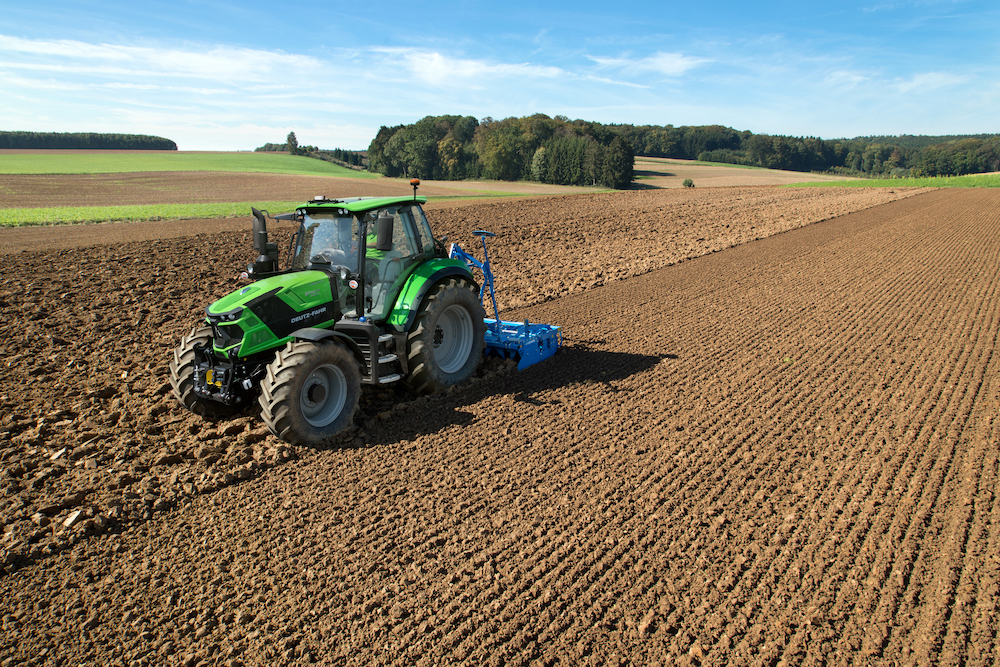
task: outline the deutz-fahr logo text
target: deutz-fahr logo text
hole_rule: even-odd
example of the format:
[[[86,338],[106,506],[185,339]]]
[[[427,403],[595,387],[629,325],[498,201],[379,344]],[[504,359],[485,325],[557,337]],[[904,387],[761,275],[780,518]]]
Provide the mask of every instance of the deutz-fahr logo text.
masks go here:
[[[290,323],[294,324],[301,321],[312,318],[321,314],[327,311],[327,307],[325,306],[314,310],[308,313],[301,314],[290,319]]]

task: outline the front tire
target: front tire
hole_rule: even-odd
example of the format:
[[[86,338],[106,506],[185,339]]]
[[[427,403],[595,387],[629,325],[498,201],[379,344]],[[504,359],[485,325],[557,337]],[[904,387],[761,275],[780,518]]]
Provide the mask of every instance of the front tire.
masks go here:
[[[346,428],[351,422],[359,400],[361,388],[360,369],[354,356],[343,346],[334,342],[318,343],[307,341],[292,341],[276,353],[275,359],[268,365],[265,377],[262,381],[259,399],[262,419],[271,431],[280,438],[292,444],[315,445],[330,439]]]
[[[451,387],[468,379],[479,365],[485,345],[485,314],[477,294],[467,283],[452,279],[433,287],[417,315],[415,326],[408,338],[408,365],[411,371],[405,382],[407,386],[419,393],[431,393]]]
[[[173,358],[169,365],[170,381],[174,395],[183,406],[198,415],[212,419],[222,418],[236,414],[242,409],[243,405],[229,405],[200,397],[194,391],[194,373],[198,361],[194,346],[208,347],[212,346],[213,334],[210,326],[196,326],[188,336],[183,337],[179,346],[175,349]]]

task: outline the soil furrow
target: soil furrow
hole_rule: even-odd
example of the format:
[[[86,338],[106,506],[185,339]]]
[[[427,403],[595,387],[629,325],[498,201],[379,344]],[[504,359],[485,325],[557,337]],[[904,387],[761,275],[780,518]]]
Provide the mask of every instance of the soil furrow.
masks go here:
[[[138,245],[10,255],[0,298],[18,317],[0,325],[11,341],[5,378],[24,385],[22,397],[6,393],[4,468],[20,474],[4,476],[7,541],[23,538],[37,554],[0,578],[0,593],[8,596],[3,650],[18,660],[45,653],[63,662],[233,664],[654,664],[902,663],[989,664],[996,654],[1000,530],[998,404],[998,195],[981,191],[931,192],[837,218],[843,199],[823,194],[829,215],[779,215],[813,201],[807,192],[781,198],[764,188],[711,194],[570,197],[448,208],[434,222],[439,231],[461,240],[488,219],[511,245],[494,248],[507,317],[563,324],[568,346],[554,358],[520,373],[492,363],[460,391],[419,399],[392,388],[366,394],[355,427],[341,444],[313,450],[283,448],[248,415],[214,425],[180,413],[161,390],[164,357],[211,297],[235,284],[223,269],[193,270],[206,245],[231,267],[247,254],[245,232],[154,242],[150,264]],[[85,485],[93,489],[85,504],[94,522],[119,503],[109,528],[39,537],[31,513]],[[782,234],[671,266],[674,261],[763,235],[769,215]],[[65,468],[49,459],[59,448],[90,442]],[[58,401],[46,387],[54,381],[71,396]],[[60,301],[76,285],[86,299]]]

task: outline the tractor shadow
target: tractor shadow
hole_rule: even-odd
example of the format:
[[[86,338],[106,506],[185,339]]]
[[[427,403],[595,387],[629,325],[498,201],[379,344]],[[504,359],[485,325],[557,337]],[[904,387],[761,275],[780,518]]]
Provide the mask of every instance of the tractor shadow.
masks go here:
[[[328,447],[339,448],[357,446],[368,447],[393,443],[440,431],[448,427],[471,425],[476,416],[462,408],[493,397],[512,396],[514,401],[543,408],[551,402],[538,396],[549,392],[579,385],[600,384],[604,393],[616,393],[624,391],[615,385],[619,381],[649,370],[665,359],[678,359],[677,355],[665,354],[652,356],[595,349],[579,342],[563,346],[554,356],[522,371],[505,367],[505,361],[486,358],[475,376],[467,382],[441,394],[419,397],[402,387],[376,392],[363,397],[355,418],[357,430],[341,443],[331,443]]]

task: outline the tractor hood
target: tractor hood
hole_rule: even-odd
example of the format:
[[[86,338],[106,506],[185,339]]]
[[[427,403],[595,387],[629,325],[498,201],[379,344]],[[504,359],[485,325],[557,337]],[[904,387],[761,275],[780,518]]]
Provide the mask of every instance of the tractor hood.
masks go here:
[[[336,276],[320,271],[302,271],[272,276],[247,285],[212,303],[206,310],[206,320],[213,328],[215,352],[232,357],[245,357],[274,348],[296,330],[308,327],[328,327],[333,325],[339,317],[337,298]]]

